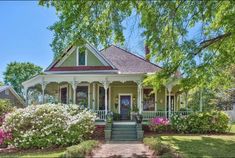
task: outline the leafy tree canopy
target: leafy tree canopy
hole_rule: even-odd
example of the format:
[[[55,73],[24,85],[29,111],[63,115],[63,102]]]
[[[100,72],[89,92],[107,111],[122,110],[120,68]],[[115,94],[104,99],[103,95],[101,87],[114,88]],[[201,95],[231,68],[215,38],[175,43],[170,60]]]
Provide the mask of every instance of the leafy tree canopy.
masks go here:
[[[0,86],[3,86],[4,84],[4,83],[0,81]]]
[[[9,64],[8,64],[5,72],[4,73],[4,80],[5,84],[7,84],[13,86],[13,87],[17,93],[22,95],[22,82],[23,82],[29,79],[42,72],[42,68],[31,63],[27,62],[28,63],[13,62]]]
[[[203,0],[199,1],[180,0],[170,1],[161,0],[155,1],[140,1],[132,0],[118,1],[114,0],[102,1],[58,1],[48,0],[50,1],[41,0],[39,4],[45,6],[54,6],[60,19],[49,28],[54,32],[54,39],[52,43],[52,47],[55,53],[57,57],[68,44],[72,42],[76,44],[83,44],[85,40],[96,45],[101,44],[106,45],[111,42],[118,43],[123,43],[125,40],[123,32],[125,29],[122,24],[125,19],[134,13],[140,18],[139,22],[139,27],[143,32],[143,39],[151,51],[151,56],[157,62],[161,62],[164,68],[162,72],[150,77],[147,81],[156,86],[165,81],[177,71],[180,70],[185,78],[182,83],[186,89],[196,84],[200,86],[208,86],[215,87],[222,82],[225,87],[230,85],[228,74],[225,70],[228,70],[230,66],[235,60],[235,2],[234,0],[214,1]]]

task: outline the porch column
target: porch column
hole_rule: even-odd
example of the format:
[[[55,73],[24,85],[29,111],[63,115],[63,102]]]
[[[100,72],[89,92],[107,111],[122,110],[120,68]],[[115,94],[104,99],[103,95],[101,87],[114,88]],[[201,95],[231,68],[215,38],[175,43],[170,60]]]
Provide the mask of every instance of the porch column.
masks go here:
[[[141,95],[142,97],[141,91],[142,93],[142,84],[140,81],[138,84],[138,103],[139,113],[142,114],[142,108],[143,110],[142,105],[142,99]]]
[[[75,81],[75,78],[72,83],[73,95],[73,104],[76,104],[76,91],[77,85],[77,81]]]
[[[95,83],[93,83],[93,87],[92,98],[92,109],[95,110]]]
[[[103,82],[103,84],[105,92],[105,115],[107,115],[108,111],[108,94],[107,94],[109,86],[109,82],[108,81],[104,81],[106,82]]]
[[[169,93],[168,96],[168,116],[170,119],[171,113],[171,95],[172,87],[169,87],[167,88]]]
[[[41,84],[42,88],[42,104],[46,103],[45,102],[45,93],[46,83],[44,82]]]

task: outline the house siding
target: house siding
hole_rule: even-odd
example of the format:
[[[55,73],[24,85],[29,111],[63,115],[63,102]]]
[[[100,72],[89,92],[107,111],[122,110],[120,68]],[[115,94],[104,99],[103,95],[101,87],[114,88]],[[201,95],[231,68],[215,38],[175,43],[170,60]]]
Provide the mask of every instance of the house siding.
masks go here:
[[[76,51],[72,52],[72,54],[59,66],[62,67],[75,66],[76,66]]]
[[[9,89],[6,89],[9,91],[9,95],[6,95],[5,92],[6,90],[5,90],[1,92],[0,93],[0,99],[9,99],[13,106],[20,107],[24,107],[24,106],[15,96]]]

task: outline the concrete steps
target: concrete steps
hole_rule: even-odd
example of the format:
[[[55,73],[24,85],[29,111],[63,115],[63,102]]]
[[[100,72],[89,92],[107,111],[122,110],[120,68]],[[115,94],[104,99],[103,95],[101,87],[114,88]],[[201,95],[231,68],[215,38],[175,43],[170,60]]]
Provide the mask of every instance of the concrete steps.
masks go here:
[[[134,124],[129,125],[125,124],[114,124],[112,125],[111,140],[114,141],[137,141],[137,132],[136,125]]]

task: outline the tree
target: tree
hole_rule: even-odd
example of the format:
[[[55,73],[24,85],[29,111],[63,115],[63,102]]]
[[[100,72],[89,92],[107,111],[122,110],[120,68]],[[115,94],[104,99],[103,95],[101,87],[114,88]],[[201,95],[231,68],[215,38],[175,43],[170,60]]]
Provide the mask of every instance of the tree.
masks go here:
[[[4,80],[5,84],[13,86],[14,89],[18,94],[23,95],[22,88],[23,88],[21,83],[29,79],[42,72],[42,68],[33,64],[28,62],[26,63],[15,62],[11,62],[11,63],[7,65],[6,71],[4,73]]]
[[[0,81],[0,86],[3,86],[4,84],[4,83]]]
[[[229,80],[225,77],[227,72],[221,71],[228,68],[235,60],[235,49],[234,45],[235,39],[235,0],[213,1],[202,0],[200,1],[187,1],[183,0],[167,1],[163,0],[153,1],[143,1],[129,0],[116,2],[116,0],[102,1],[58,1],[48,0],[50,1],[41,0],[39,4],[45,6],[54,6],[60,19],[49,28],[54,32],[54,39],[51,45],[57,57],[69,43],[81,45],[87,41],[96,45],[101,44],[106,45],[111,42],[118,43],[124,43],[125,40],[123,31],[126,29],[122,26],[122,22],[133,13],[141,19],[138,22],[147,46],[151,51],[151,56],[154,57],[156,62],[161,62],[164,68],[164,70],[152,77],[153,80],[159,79],[159,77],[166,79],[173,75],[177,70],[182,72],[183,76],[187,79],[194,80],[201,86],[211,86],[216,87],[218,82],[212,82],[216,80],[224,82],[226,78],[229,87]]]

